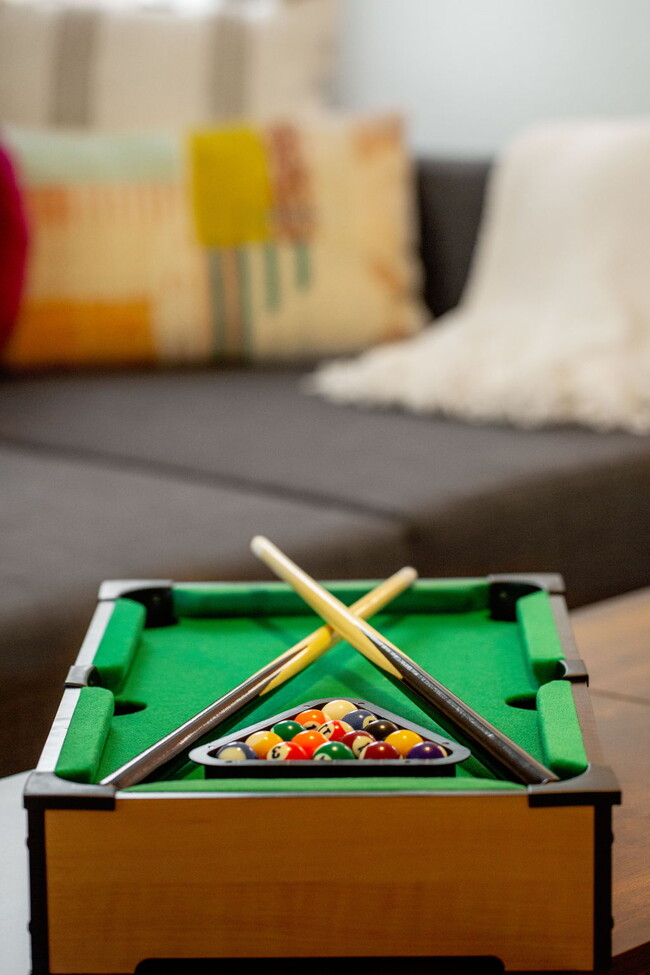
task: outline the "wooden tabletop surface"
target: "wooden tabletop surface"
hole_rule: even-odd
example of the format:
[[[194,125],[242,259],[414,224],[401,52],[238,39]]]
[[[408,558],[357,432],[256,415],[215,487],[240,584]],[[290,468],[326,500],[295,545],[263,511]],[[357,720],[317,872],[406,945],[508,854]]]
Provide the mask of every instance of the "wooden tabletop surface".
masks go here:
[[[615,920],[613,936],[613,953],[616,957],[650,942],[650,588],[574,611],[571,618],[577,644],[590,676],[590,691],[605,760],[617,775],[623,794],[622,806],[614,807],[613,884],[613,909]]]

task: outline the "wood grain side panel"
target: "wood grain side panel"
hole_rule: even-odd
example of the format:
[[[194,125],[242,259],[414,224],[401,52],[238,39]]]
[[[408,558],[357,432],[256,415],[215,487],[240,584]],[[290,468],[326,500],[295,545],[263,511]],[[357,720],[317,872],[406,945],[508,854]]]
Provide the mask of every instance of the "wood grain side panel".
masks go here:
[[[510,969],[591,969],[593,926],[593,808],[585,807],[528,808],[526,797],[417,797],[418,796],[119,799],[115,811],[51,810],[46,813],[47,867],[51,964],[53,973],[130,973],[141,959],[152,957],[211,957],[497,955]]]

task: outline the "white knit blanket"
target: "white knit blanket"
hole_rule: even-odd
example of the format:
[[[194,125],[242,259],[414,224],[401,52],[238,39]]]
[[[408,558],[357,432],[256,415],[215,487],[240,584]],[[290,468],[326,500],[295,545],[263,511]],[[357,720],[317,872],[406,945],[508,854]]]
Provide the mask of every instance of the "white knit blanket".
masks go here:
[[[308,389],[336,401],[376,405],[396,405],[417,412],[436,412],[477,421],[504,421],[528,427],[573,421],[599,430],[622,429],[638,433],[650,432],[650,119],[550,124],[533,130],[512,143],[494,168],[469,283],[459,307],[436,321],[413,339],[372,349],[354,360],[326,363],[308,380]]]

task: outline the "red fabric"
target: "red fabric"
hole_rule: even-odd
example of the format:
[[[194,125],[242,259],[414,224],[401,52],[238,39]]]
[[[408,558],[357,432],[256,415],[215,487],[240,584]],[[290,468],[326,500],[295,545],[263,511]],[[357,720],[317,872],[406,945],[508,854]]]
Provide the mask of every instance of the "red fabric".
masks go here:
[[[13,165],[7,153],[0,146],[0,353],[4,349],[16,322],[25,280],[28,238],[25,212]]]

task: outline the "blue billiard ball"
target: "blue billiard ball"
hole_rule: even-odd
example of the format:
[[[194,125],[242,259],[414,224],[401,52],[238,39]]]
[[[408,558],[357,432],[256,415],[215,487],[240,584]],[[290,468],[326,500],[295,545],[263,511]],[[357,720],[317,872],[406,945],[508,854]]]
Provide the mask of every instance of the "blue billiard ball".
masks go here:
[[[358,709],[352,711],[345,715],[345,722],[351,726],[354,730],[363,730],[369,722],[376,720],[376,715],[365,709]]]

